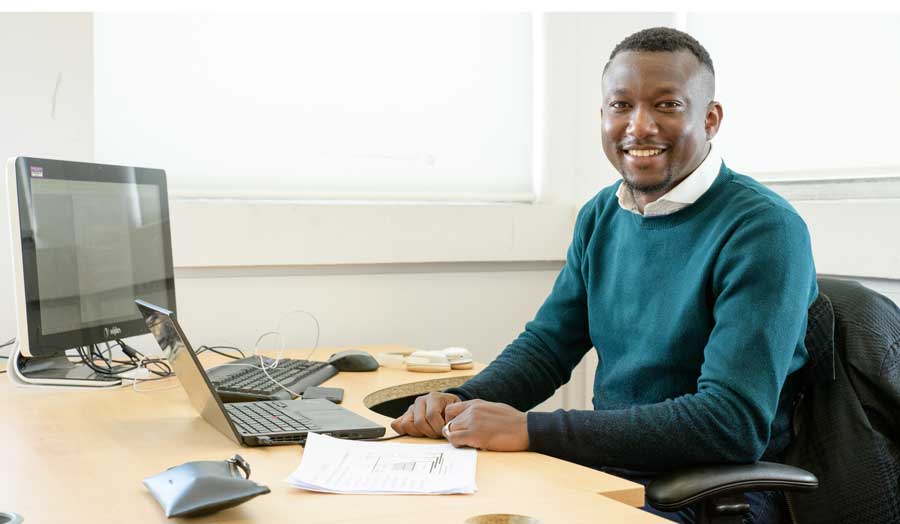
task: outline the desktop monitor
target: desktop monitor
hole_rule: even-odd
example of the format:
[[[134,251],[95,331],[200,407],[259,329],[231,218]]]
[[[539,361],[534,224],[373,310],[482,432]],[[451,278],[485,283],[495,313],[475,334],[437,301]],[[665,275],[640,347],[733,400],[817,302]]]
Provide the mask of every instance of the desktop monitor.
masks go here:
[[[67,350],[118,340],[146,333],[146,325],[134,304],[135,299],[143,299],[175,311],[175,298],[166,179],[164,170],[34,158],[20,157],[8,160],[7,177],[17,319],[18,362],[23,381],[47,384],[94,385],[81,382],[98,380],[90,371],[73,367],[64,356]],[[103,386],[112,380],[104,376]]]

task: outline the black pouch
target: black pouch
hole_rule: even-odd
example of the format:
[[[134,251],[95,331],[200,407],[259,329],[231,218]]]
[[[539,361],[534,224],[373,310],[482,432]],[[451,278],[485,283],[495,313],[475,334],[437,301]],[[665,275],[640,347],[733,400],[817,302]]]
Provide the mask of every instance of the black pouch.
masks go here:
[[[269,487],[259,485],[249,480],[250,472],[249,464],[238,454],[232,458],[224,461],[198,461],[185,463],[143,480],[144,484],[162,507],[167,517],[188,517],[205,515],[238,505],[259,495],[270,493]]]

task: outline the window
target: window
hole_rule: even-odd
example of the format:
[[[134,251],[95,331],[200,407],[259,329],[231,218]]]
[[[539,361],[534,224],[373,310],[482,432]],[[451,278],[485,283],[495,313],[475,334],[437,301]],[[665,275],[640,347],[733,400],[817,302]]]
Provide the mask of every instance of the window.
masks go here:
[[[487,200],[532,194],[532,34],[530,14],[215,14],[95,14],[95,161],[166,168],[171,192],[260,197],[306,197],[343,198],[440,194],[440,199],[481,195]]]
[[[857,177],[900,173],[895,152],[894,123],[900,120],[900,109],[892,100],[900,90],[900,70],[892,66],[900,60],[900,16],[889,14],[687,14],[685,28],[709,50],[717,70],[717,98],[722,101],[725,111],[725,124],[716,141],[731,164],[760,179]]]

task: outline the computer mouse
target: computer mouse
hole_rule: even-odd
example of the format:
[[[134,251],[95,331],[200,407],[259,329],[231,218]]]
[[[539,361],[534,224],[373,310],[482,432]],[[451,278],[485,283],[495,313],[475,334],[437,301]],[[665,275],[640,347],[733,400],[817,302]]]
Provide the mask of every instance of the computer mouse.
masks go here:
[[[329,359],[328,362],[333,365],[340,371],[376,371],[379,367],[379,363],[373,356],[366,352],[354,349],[350,349],[333,354]]]

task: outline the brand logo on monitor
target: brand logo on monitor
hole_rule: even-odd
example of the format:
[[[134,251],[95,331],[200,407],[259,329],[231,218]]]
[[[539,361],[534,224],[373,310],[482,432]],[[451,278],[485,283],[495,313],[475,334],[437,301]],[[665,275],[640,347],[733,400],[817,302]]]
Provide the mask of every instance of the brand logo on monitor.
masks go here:
[[[43,168],[39,166],[30,166],[30,173],[32,177],[44,177]]]
[[[116,326],[115,326],[111,328],[104,328],[104,334],[105,338],[109,338],[112,336],[116,336],[120,334],[122,332],[120,328]]]

